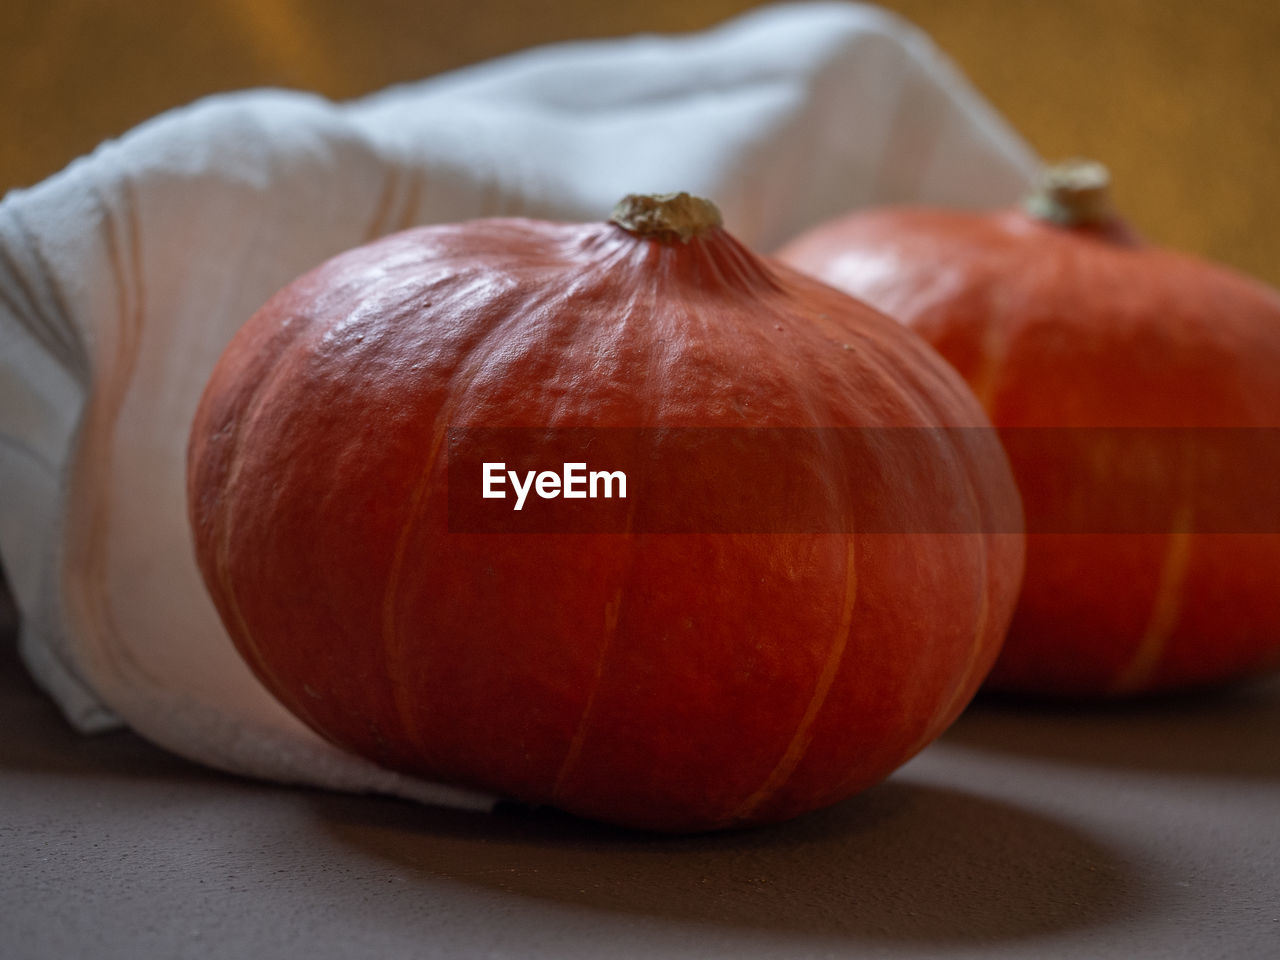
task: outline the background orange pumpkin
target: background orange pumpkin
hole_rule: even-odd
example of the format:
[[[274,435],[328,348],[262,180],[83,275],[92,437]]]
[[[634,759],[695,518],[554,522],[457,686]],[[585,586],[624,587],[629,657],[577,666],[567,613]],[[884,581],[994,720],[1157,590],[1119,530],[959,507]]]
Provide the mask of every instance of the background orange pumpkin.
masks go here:
[[[192,428],[188,493],[199,565],[232,638],[273,694],[324,736],[386,766],[633,826],[680,831],[776,820],[835,801],[883,777],[934,738],[964,708],[994,659],[1014,604],[1022,560],[1021,535],[972,532],[1021,515],[1004,456],[950,440],[921,454],[927,470],[950,489],[968,491],[969,533],[904,532],[476,534],[449,512],[446,431],[462,427],[916,427],[985,425],[984,415],[961,381],[922,341],[863,304],[748,252],[720,228],[713,208],[682,197],[656,204],[640,198],[609,224],[572,225],[494,219],[404,232],[336,257],[278,293],[239,332],[215,370]],[[813,461],[834,490],[849,489],[849,463],[836,448]],[[902,493],[881,508],[906,532],[927,505]],[[741,477],[723,493],[748,500],[775,477]]]
[[[1025,505],[1029,535],[1025,584],[1006,647],[990,679],[994,688],[1047,694],[1110,695],[1197,685],[1262,670],[1280,661],[1280,530],[1269,520],[1250,526],[1259,500],[1274,499],[1274,428],[1280,427],[1280,294],[1262,284],[1212,263],[1143,244],[1110,206],[1106,170],[1081,162],[1050,171],[1025,210],[978,213],[923,209],[884,209],[853,214],[819,227],[788,244],[779,257],[885,310],[925,337],[962,373],[1005,438]]]

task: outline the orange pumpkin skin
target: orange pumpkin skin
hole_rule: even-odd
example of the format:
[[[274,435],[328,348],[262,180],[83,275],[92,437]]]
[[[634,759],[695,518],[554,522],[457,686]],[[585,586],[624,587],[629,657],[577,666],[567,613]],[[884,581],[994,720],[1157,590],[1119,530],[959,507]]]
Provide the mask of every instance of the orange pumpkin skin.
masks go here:
[[[1195,258],[1144,245],[1118,219],[1105,226],[1061,227],[1018,210],[988,214],[922,209],[882,209],[835,219],[786,245],[778,257],[892,314],[930,342],[963,375],[1004,437],[1028,518],[1027,561],[1023,590],[1003,652],[987,683],[992,688],[1033,694],[1104,696],[1189,687],[1260,672],[1280,661],[1280,536],[1219,520],[1208,532],[1195,532],[1200,517],[1229,515],[1266,491],[1258,472],[1274,468],[1263,463],[1198,487],[1190,481],[1209,469],[1221,431],[1186,431],[1190,449],[1161,448],[1143,476],[1121,487],[1092,480],[1090,460],[1105,458],[1105,431],[1063,430],[1056,452],[1026,453],[1027,428],[1199,428],[1280,426],[1280,295],[1256,281]],[[1138,532],[1108,532],[1125,513],[1165,519]],[[1060,527],[1055,519],[1070,515],[1078,522]]]
[[[917,337],[845,295],[753,256],[718,227],[685,242],[641,238],[613,224],[570,225],[508,219],[417,229],[342,254],[280,291],[237,334],[211,377],[194,423],[189,451],[189,506],[199,566],[232,640],[273,694],[322,736],[390,768],[642,829],[682,831],[775,821],[837,801],[885,776],[940,733],[969,701],[997,654],[1022,573],[1020,534],[476,534],[448,532],[445,431],[460,426],[822,426],[986,423],[961,380]],[[1017,504],[1007,464],[977,463],[963,449],[937,468],[977,485],[980,499]],[[749,499],[753,483],[746,477],[727,493]],[[908,530],[916,504],[895,504]]]

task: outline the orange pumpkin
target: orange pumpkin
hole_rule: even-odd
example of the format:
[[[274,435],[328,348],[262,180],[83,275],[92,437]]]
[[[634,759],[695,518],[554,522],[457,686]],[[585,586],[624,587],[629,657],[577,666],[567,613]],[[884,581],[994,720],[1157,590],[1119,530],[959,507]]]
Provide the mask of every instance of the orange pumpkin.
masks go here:
[[[710,203],[682,196],[627,199],[609,223],[571,225],[504,218],[411,230],[337,256],[276,294],[236,336],[214,371],[194,422],[189,453],[189,504],[199,565],[229,634],[264,684],[294,713],[331,741],[388,767],[634,827],[685,831],[778,820],[840,799],[884,777],[940,733],[965,706],[994,660],[1011,612],[1022,565],[1021,535],[976,533],[1018,498],[1005,460],[948,435],[917,450],[916,467],[969,504],[968,532],[915,532],[926,504],[903,489],[894,463],[851,459],[838,443],[806,445],[805,463],[830,495],[831,529],[772,532],[757,530],[475,532],[479,497],[450,505],[450,494],[481,479],[449,470],[450,436],[468,428],[525,428],[535,447],[547,428],[632,429],[656,448],[667,428],[717,429],[976,426],[987,422],[963,382],[915,335],[847,296],[752,254],[723,230]],[[777,487],[797,465],[785,457],[756,459],[757,476],[718,477],[718,496],[768,510],[753,491]],[[858,490],[876,482],[890,493],[876,506],[896,530],[859,536],[843,529]],[[696,509],[709,495],[689,455],[689,483],[669,475],[660,486]]]
[[[1110,695],[1193,686],[1257,672],[1280,661],[1280,540],[1274,518],[1275,427],[1280,426],[1280,294],[1258,282],[1219,266],[1142,243],[1110,206],[1107,171],[1098,164],[1079,162],[1050,170],[1024,209],[982,213],[927,209],[882,209],[849,215],[818,227],[784,247],[780,258],[890,313],[933,344],[967,380],[1003,436],[1025,504],[1028,536],[1025,585],[1005,648],[989,682],[995,688],[1043,694]]]

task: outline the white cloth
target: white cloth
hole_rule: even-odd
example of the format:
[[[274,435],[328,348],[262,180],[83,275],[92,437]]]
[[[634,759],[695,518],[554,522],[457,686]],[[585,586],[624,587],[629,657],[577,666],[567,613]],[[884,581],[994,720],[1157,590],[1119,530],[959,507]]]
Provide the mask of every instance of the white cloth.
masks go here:
[[[981,207],[1011,202],[1039,166],[1033,154],[916,28],[875,7],[828,3],[765,8],[698,36],[637,38],[546,47],[338,105],[301,92],[255,91],[212,97],[160,116],[29,190],[10,193],[0,204],[0,551],[20,612],[23,659],[77,728],[91,732],[123,722],[145,737],[195,761],[254,776],[337,788],[389,792],[436,802],[484,806],[490,798],[403,778],[346,755],[305,728],[265,693],[233,650],[201,583],[190,545],[184,500],[185,446],[189,423],[207,375],[231,333],[276,289],[329,256],[382,234],[419,224],[504,214],[584,221],[603,218],[624,193],[686,190],[715,199],[736,236],[764,251],[831,214],[880,201]]]

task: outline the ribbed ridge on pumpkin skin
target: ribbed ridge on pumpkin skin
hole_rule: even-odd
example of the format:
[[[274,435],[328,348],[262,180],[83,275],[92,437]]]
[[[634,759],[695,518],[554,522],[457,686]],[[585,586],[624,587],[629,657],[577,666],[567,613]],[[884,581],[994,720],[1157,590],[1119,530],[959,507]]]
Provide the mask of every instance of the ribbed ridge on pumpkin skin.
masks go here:
[[[775,794],[793,773],[809,747],[813,725],[828,696],[848,646],[854,609],[857,598],[857,560],[854,537],[849,537],[846,561],[846,580],[840,620],[826,660],[816,681],[813,695],[782,757],[763,783],[737,808],[725,818],[730,822],[747,821],[766,800]]]
[[[476,558],[503,564],[502,540],[456,536],[446,557],[438,549],[445,516],[443,467],[437,442],[442,425],[845,425],[863,414],[858,391],[884,392],[885,377],[896,385],[870,415],[890,425],[914,425],[931,415],[899,398],[928,388],[884,367],[886,355],[951,373],[891,322],[754,257],[722,231],[672,250],[607,226],[547,228],[523,220],[420,230],[341,258],[330,290],[317,300],[317,329],[303,355],[314,381],[331,389],[364,354],[350,303],[374,271],[397,292],[396,324],[407,324],[393,348],[404,355],[362,386],[370,410],[393,410],[430,388],[440,405],[413,413],[425,441],[393,465],[411,495],[388,545],[388,574],[370,625],[348,624],[339,635],[380,637],[382,655],[403,736],[418,744],[418,757],[398,761],[417,773],[507,792],[534,802],[558,801],[577,812],[665,830],[723,825],[724,811],[759,793],[757,819],[777,819],[770,795],[812,764],[803,747],[811,731],[830,738],[829,696],[862,673],[831,645],[854,628],[848,577],[860,578],[849,540],[839,551],[815,548],[818,538],[797,536],[764,541],[781,547],[765,564],[743,564],[730,539],[698,554],[650,536],[644,575],[631,574],[609,539],[577,541],[585,574],[604,570],[600,583],[568,589],[554,562],[568,558],[522,541],[519,552],[535,590],[546,592],[519,627],[537,634],[527,660],[496,678],[490,623],[510,625],[520,606],[491,617],[480,602],[483,575]],[[675,615],[641,601],[665,588],[690,598],[682,609],[733,641],[764,671],[771,656],[811,656],[800,695],[788,699],[739,787],[657,816],[645,799],[619,813],[645,785],[644,756],[609,759],[627,741],[600,714],[613,690],[642,690],[654,665],[625,647],[649,643],[660,623],[677,626]],[[693,692],[712,697],[748,728],[774,684],[694,673],[687,677]],[[709,791],[721,791],[718,751],[699,746],[701,731],[674,723],[654,760],[690,763]],[[474,705],[501,707],[510,692],[522,697],[541,683],[548,698],[541,717],[484,716]],[[365,732],[341,727],[341,710],[318,719],[317,729],[349,747],[369,749]],[[981,564],[964,567],[966,585],[953,599],[968,611],[986,584]],[[303,402],[284,426],[346,430]],[[982,415],[958,393],[936,410],[950,426]],[[311,551],[327,516],[290,519],[303,531],[288,549]],[[582,641],[570,676],[559,675],[554,642]],[[775,594],[796,609],[774,624],[753,600]],[[952,661],[934,664],[940,673],[967,668],[970,640],[956,634]],[[787,814],[835,799],[829,789],[815,800],[788,787]],[[809,557],[794,579],[756,586],[749,578],[789,569]],[[524,232],[530,246],[505,260],[496,250]],[[860,779],[879,779],[903,756],[886,757]],[[324,481],[301,472],[289,478],[322,495]],[[404,279],[425,256],[433,266],[421,282]],[[470,612],[460,619],[441,606],[441,595]],[[793,621],[823,626],[792,638]],[[315,451],[331,448],[326,434],[315,434]],[[679,295],[675,309],[657,306],[669,294]],[[914,630],[941,630],[926,617]],[[682,633],[668,645],[678,660]],[[843,704],[840,718],[863,706]],[[610,782],[611,769],[632,778]]]
[[[407,505],[407,519],[395,544],[382,603],[381,643],[390,690],[402,731],[421,757],[431,756],[431,745],[420,733],[416,719],[413,700],[405,685],[396,682],[396,678],[405,674],[406,666],[403,646],[400,642],[398,625],[399,595],[404,574],[407,545],[422,505],[429,496],[437,473],[437,463],[445,438],[448,423],[442,418],[437,424],[425,458],[425,467],[421,472]]]
[[[985,531],[1015,529],[1020,525],[1021,502],[1015,494],[1013,502],[992,503],[985,488],[981,496],[973,481],[974,474],[991,468],[980,459],[980,452],[963,445],[971,438],[968,433],[950,435],[958,445],[953,454],[968,468],[959,471],[972,509],[980,519],[978,527],[982,548],[977,555],[980,559],[974,617],[964,669],[957,674],[950,689],[908,752],[913,757],[954,721],[972,698],[992,666],[1008,626],[1011,610],[1003,610],[1001,616],[992,619],[992,596],[1016,595],[1020,586],[1024,562],[1022,537],[1017,534],[993,534]],[[945,414],[931,398],[946,390],[963,391],[963,386],[954,382],[930,385],[932,391],[913,378],[911,382],[928,418],[933,421],[941,420]],[[985,448],[988,454],[998,453],[995,449]]]
[[[284,323],[249,327],[232,341],[224,356],[234,359],[244,373],[227,389],[220,381],[234,365],[219,364],[196,414],[188,456],[188,506],[202,574],[220,610],[232,641],[267,688],[297,716],[314,729],[317,725],[306,701],[281,680],[258,645],[236,597],[236,585],[230,566],[232,537],[236,527],[235,506],[244,461],[239,452],[246,435],[252,432],[270,401],[270,391],[286,370],[280,359],[309,326],[303,318],[291,316],[286,309]],[[206,495],[210,488],[217,492],[214,498]]]
[[[935,698],[939,706],[916,726],[917,733],[890,747],[879,743],[860,758],[854,773],[809,802],[810,806],[826,804],[877,782],[896,765],[870,758],[875,749],[884,749],[903,762],[929,743],[954,720],[973,695],[994,660],[1012,611],[1010,600],[1016,593],[1022,570],[1021,536],[973,535],[983,542],[974,569],[967,571],[973,577],[975,590],[962,615],[957,611],[939,615],[939,622],[960,625],[956,633],[958,669],[949,674],[944,690],[932,694],[932,678],[920,674],[911,685],[917,689],[903,696],[921,694]],[[950,368],[922,362],[918,365],[907,362],[913,350],[929,351],[915,340],[904,344],[870,330],[861,347],[879,352],[880,362],[875,368],[882,384],[908,409],[914,422],[957,424],[957,414],[964,410],[982,420],[966,387]],[[989,479],[995,476],[992,463],[979,463],[980,451],[952,447],[948,453],[969,493],[971,508],[983,519],[974,526],[1010,529],[1020,511],[1016,492],[1009,487],[994,497],[987,487],[979,498],[969,473]],[[793,815],[799,808],[795,797],[804,795],[805,785],[788,781],[813,781],[802,755],[792,763],[789,778],[774,783],[771,796],[759,798],[754,806],[760,819],[771,820]],[[821,733],[830,739],[834,720],[824,717]],[[861,730],[844,727],[839,735],[846,739],[857,738]],[[808,278],[795,277],[796,284],[812,283]],[[942,536],[940,541],[958,542],[954,536]],[[824,325],[828,318],[819,314],[816,320]],[[992,597],[998,608],[992,615]]]
[[[1015,491],[1009,491],[1007,500],[993,502],[986,484],[980,491],[972,477],[992,468],[982,455],[1005,457],[992,443],[976,451],[967,445],[975,434],[959,433],[948,436],[957,445],[952,454],[966,465],[960,474],[974,513],[980,518],[977,530],[982,531],[976,609],[966,667],[955,679],[951,689],[915,743],[910,748],[908,756],[914,756],[955,720],[972,698],[993,664],[1008,627],[1012,610],[1004,609],[992,618],[992,598],[1017,594],[1021,584],[1024,564],[1023,540],[1020,534],[994,534],[985,531],[1021,529],[1021,500]],[[946,395],[955,403],[963,402],[965,387],[958,379],[944,376],[952,371],[935,371],[935,382],[921,383],[919,371],[931,368],[904,367],[904,372],[928,422],[945,422],[947,413],[935,398]]]
[[[1189,501],[1181,504],[1175,514],[1174,523],[1160,568],[1160,573],[1149,619],[1131,659],[1119,672],[1110,690],[1114,693],[1129,693],[1146,687],[1160,664],[1171,636],[1177,626],[1193,547],[1191,506]]]
[[[613,598],[605,604],[604,615],[603,636],[588,695],[577,727],[565,753],[565,758],[555,776],[549,794],[550,802],[554,804],[560,802],[566,780],[580,756],[592,716],[592,708],[599,690],[605,662],[616,634],[623,591],[620,585]]]
[[[253,440],[259,453],[280,446],[290,435],[289,427],[275,413],[290,406],[272,393],[284,383],[286,390],[295,390],[299,382],[323,387],[326,365],[334,353],[342,351],[339,342],[360,313],[344,310],[334,317],[324,316],[334,292],[328,285],[312,283],[308,274],[264,307],[262,321],[251,321],[230,347],[250,359],[250,370],[257,371],[239,382],[250,399],[237,418],[237,441],[244,442],[257,430],[261,435]],[[237,588],[228,576],[226,587],[232,623],[241,627],[230,631],[262,681],[298,716],[323,735],[333,739],[332,704],[314,696],[298,682],[281,682],[282,670],[296,675],[298,664],[279,664],[256,640],[236,598]],[[239,529],[235,551],[241,583],[251,592],[260,593],[252,575],[246,576],[246,567],[259,561],[277,519],[266,500],[272,495],[271,470],[258,459],[252,466],[237,456],[237,470],[243,466],[250,479],[229,486],[239,486],[224,501],[248,495],[256,520],[243,524],[225,508],[221,518],[225,530]],[[277,321],[290,338],[289,347],[276,351],[254,340]],[[344,746],[368,755],[376,744],[365,737],[353,743],[339,739]],[[361,280],[358,269],[337,285],[347,289]],[[229,542],[223,549],[221,563],[225,568],[231,548]],[[378,754],[373,759],[389,764],[391,758]],[[395,670],[388,664],[386,676],[395,676]],[[395,691],[387,691],[388,703]]]

